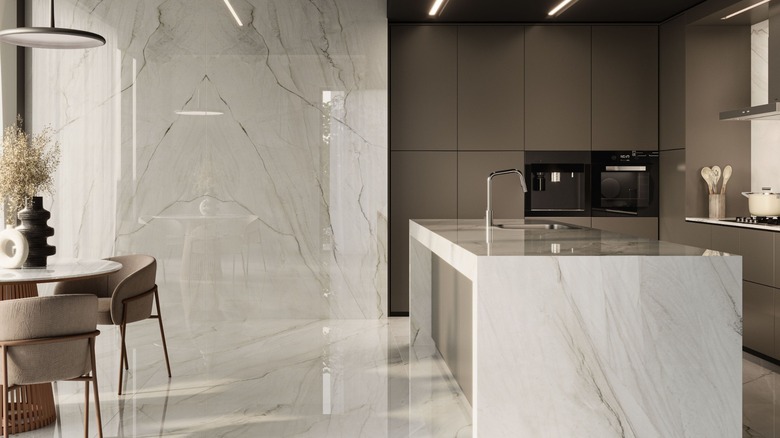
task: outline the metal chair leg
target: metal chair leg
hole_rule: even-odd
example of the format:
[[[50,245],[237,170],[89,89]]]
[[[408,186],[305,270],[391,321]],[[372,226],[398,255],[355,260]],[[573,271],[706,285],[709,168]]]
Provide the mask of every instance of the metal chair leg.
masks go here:
[[[102,418],[101,414],[100,405],[98,384],[96,370],[95,348],[94,337],[90,342],[90,346],[92,370],[91,374],[93,387],[98,433],[99,438],[103,438]]]
[[[167,346],[160,309],[159,298],[157,289],[156,287],[154,291],[155,297],[155,301],[157,313],[157,317],[160,329],[165,359],[169,378],[172,376],[167,348]]]
[[[123,374],[124,368],[122,365],[127,363],[127,356],[125,344],[126,325],[124,322],[120,325],[121,339],[120,366],[119,369],[118,395],[122,395]]]
[[[8,438],[10,426],[8,416],[9,416],[8,407],[8,386],[7,363],[7,352],[5,347],[0,347],[0,353],[2,353],[2,369],[3,373],[2,390],[3,391],[2,398],[2,414],[3,416],[2,421],[4,438]]]
[[[85,399],[84,422],[84,438],[89,438],[89,391],[90,393],[89,385],[89,381],[85,381]]]

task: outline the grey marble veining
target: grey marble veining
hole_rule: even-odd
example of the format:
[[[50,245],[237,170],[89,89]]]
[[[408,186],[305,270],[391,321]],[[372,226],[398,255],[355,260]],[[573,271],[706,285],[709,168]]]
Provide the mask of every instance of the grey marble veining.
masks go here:
[[[201,266],[180,274],[195,285],[216,287],[218,282],[235,277],[232,266],[238,258],[244,280],[249,272],[259,274],[268,306],[256,311],[287,318],[379,318],[386,310],[386,227],[380,222],[386,209],[387,151],[387,41],[384,0],[255,0],[231,2],[245,25],[239,27],[222,1],[204,0],[81,1],[61,0],[56,3],[58,25],[100,32],[108,41],[105,47],[75,51],[33,50],[30,117],[34,131],[51,123],[62,146],[62,161],[57,176],[55,197],[46,199],[56,233],[50,241],[67,257],[97,257],[134,252],[148,252],[168,266]],[[205,200],[213,213],[257,217],[249,224],[219,222],[199,227],[175,217],[198,215]],[[34,0],[32,20],[36,23],[49,19],[49,1]],[[189,117],[176,111],[212,111],[222,115]]]
[[[424,353],[435,351],[430,329],[435,318],[446,327],[448,315],[432,315],[433,283],[429,265],[422,263],[434,254],[472,280],[472,408],[474,436],[495,438],[523,436],[586,437],[735,437],[741,429],[742,257],[716,254],[699,249],[588,229],[562,230],[496,230],[487,237],[482,221],[416,220],[410,222],[411,298],[410,314],[413,350]],[[436,300],[446,300],[445,291],[439,291]]]

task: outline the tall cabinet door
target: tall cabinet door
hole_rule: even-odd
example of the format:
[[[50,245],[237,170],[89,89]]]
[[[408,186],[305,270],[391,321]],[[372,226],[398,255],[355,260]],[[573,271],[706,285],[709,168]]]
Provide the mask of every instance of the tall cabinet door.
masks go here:
[[[390,94],[390,150],[455,150],[457,146],[457,28],[453,26],[392,26],[390,30],[390,77],[391,81]]]
[[[593,150],[658,150],[658,32],[656,26],[593,26],[592,31],[592,94],[592,146]]]
[[[467,150],[471,151],[520,150],[524,149],[524,72],[523,68],[524,54],[524,29],[520,26],[459,26],[458,31],[458,150],[462,151]]]
[[[587,26],[528,26],[525,33],[526,45],[525,78],[525,123],[526,129],[525,150],[591,150],[591,28]]]

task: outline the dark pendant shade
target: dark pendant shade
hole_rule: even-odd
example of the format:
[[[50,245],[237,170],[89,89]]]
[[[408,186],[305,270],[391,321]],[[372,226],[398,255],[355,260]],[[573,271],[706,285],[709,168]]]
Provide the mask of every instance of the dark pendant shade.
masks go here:
[[[54,17],[54,0],[51,0],[51,27],[26,27],[11,29],[0,31],[0,42],[21,46],[35,48],[68,49],[81,49],[98,47],[104,45],[106,42],[105,38],[100,35],[90,32],[80,30],[65,28],[56,28]]]

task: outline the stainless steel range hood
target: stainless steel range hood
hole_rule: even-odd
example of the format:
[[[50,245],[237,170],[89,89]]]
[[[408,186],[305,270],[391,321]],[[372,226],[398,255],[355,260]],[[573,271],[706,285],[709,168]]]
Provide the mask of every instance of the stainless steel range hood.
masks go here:
[[[771,0],[769,3],[768,14],[768,31],[769,35],[768,48],[768,97],[767,101],[771,103],[720,112],[720,120],[780,120],[780,0]]]
[[[720,120],[780,120],[780,102],[773,102],[773,103],[755,106],[734,110],[720,112]]]

